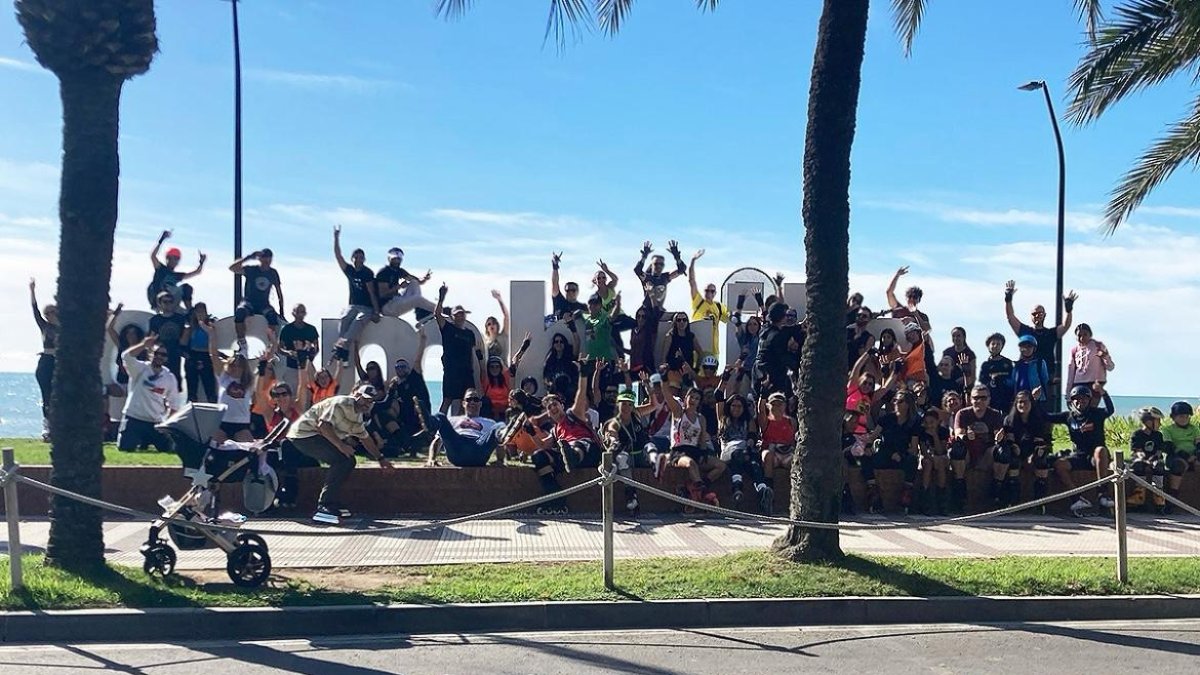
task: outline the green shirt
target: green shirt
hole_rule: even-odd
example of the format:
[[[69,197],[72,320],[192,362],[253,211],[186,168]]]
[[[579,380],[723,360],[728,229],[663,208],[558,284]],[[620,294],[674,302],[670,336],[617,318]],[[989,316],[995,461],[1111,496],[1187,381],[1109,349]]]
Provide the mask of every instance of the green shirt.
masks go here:
[[[1179,427],[1172,421],[1167,421],[1160,429],[1165,442],[1173,444],[1176,452],[1181,451],[1190,453],[1195,450],[1197,441],[1200,441],[1200,426],[1194,421],[1183,427]]]
[[[584,355],[590,358],[602,358],[608,360],[614,360],[616,355],[612,339],[611,319],[608,314],[601,312],[595,315],[585,313],[582,317],[586,332],[586,339],[583,346]]]

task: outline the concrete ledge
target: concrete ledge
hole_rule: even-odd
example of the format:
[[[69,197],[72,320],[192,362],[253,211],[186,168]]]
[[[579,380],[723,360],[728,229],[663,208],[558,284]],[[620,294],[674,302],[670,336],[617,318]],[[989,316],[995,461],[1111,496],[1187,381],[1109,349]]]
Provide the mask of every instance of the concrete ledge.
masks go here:
[[[354,512],[385,518],[402,514],[425,516],[477,513],[524,501],[542,494],[534,470],[526,466],[471,468],[441,467],[405,467],[387,473],[371,465],[359,465],[343,487],[343,499]],[[143,467],[115,466],[102,469],[102,496],[110,502],[153,513],[158,512],[157,500],[164,495],[179,496],[191,485],[179,467]],[[324,469],[302,469],[299,474],[298,514],[312,511],[324,479]],[[968,477],[968,511],[979,512],[992,508],[987,495],[991,487],[990,472],[974,471]],[[885,509],[898,512],[903,478],[899,470],[878,470],[876,474]],[[49,507],[49,494],[22,484],[18,491],[22,515],[45,516]],[[635,480],[672,492],[684,484],[686,472],[674,468],[667,471],[662,482],[655,481],[649,468],[634,471]],[[567,499],[572,512],[597,513],[600,509],[600,490],[581,491]],[[775,472],[775,513],[786,512],[791,479],[783,469]],[[643,514],[680,512],[677,504],[645,493],[640,496]],[[220,494],[222,508],[243,511],[241,485],[225,485]],[[1200,474],[1189,474],[1183,482],[1181,498],[1190,504],[1200,506]],[[866,508],[866,488],[858,472],[851,472],[846,479],[861,512]],[[565,489],[596,477],[595,470],[581,470],[559,478],[560,485]],[[49,466],[22,466],[21,473],[42,482],[49,482]],[[729,478],[723,478],[714,485],[723,505],[731,504]],[[1093,473],[1083,471],[1073,474],[1077,485],[1093,481]],[[1031,476],[1025,475],[1024,500],[1032,499]],[[1066,500],[1051,503],[1051,510],[1066,512]],[[623,487],[616,488],[617,503],[624,504]],[[1051,491],[1058,491],[1057,481],[1052,479]]]
[[[1098,620],[1150,620],[1200,617],[1200,595],[1179,596],[980,597],[888,598],[714,599],[652,601],[566,602],[270,608],[216,608],[84,610],[0,613],[0,643],[169,642],[202,639],[266,639],[358,634],[401,634],[655,628],[707,628],[741,626],[871,625],[937,623],[1003,623]]]

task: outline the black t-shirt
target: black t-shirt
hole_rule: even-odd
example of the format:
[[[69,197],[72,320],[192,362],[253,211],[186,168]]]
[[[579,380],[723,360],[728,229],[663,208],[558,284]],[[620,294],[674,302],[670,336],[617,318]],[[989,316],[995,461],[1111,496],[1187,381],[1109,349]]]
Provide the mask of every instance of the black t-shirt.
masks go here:
[[[942,453],[947,452],[949,444],[950,432],[948,428],[939,425],[934,433],[930,434],[923,426],[915,433],[918,439],[919,447],[928,451]]]
[[[444,370],[462,374],[470,374],[474,372],[473,363],[476,342],[475,333],[468,328],[458,328],[452,321],[446,320],[441,327],[441,334],[443,351],[442,356],[442,362]]]
[[[244,301],[257,308],[264,308],[269,305],[269,299],[271,288],[281,283],[277,270],[273,268],[264,268],[259,265],[247,265],[243,267],[244,282]]]
[[[1010,409],[1014,396],[1013,379],[1014,363],[1006,357],[995,359],[989,358],[980,364],[978,381],[988,387],[991,396],[990,407],[1006,412]]]
[[[878,420],[877,424],[881,431],[882,446],[880,452],[884,455],[889,455],[893,453],[907,453],[911,440],[919,431],[917,415],[910,415],[906,421],[901,422],[896,414],[892,412],[884,413]]]
[[[293,322],[289,322],[280,329],[279,338],[280,345],[287,351],[294,352],[302,347],[304,343],[308,343],[312,346],[316,346],[318,339],[318,334],[315,326],[306,323],[298,326]],[[286,364],[288,368],[297,369],[299,365],[298,361],[292,356],[286,356]]]
[[[373,305],[369,288],[375,281],[375,273],[367,267],[356,269],[353,265],[347,264],[343,271],[349,282],[349,297],[348,301],[350,305],[372,307]]]
[[[962,395],[964,391],[963,373],[958,368],[954,367],[949,378],[943,378],[937,369],[927,370],[929,378],[929,402],[935,406],[940,407],[944,394],[949,391],[954,391]]]
[[[1148,457],[1153,457],[1163,452],[1165,441],[1160,431],[1150,432],[1144,429],[1139,429],[1134,431],[1131,437],[1131,451],[1135,453],[1140,452],[1144,453]]]
[[[586,310],[586,305],[580,302],[568,300],[561,294],[552,296],[552,305],[553,313],[556,319],[562,319],[565,315],[581,310]]]
[[[183,348],[180,344],[180,339],[188,316],[181,314],[173,313],[169,315],[154,315],[149,321],[149,331],[158,335],[158,343],[167,348],[172,358],[180,354]]]
[[[1106,392],[1103,396],[1104,407],[1090,407],[1083,411],[1069,410],[1047,416],[1050,421],[1067,425],[1069,436],[1076,451],[1091,454],[1097,447],[1106,446],[1105,432],[1105,420],[1113,414],[1114,410],[1112,400]]]
[[[1044,360],[1047,364],[1051,373],[1051,377],[1057,377],[1058,370],[1056,366],[1055,349],[1058,339],[1058,334],[1056,329],[1052,327],[1037,328],[1021,323],[1017,332],[1018,336],[1033,335],[1037,341],[1036,357]]]
[[[181,299],[181,292],[178,286],[184,275],[183,273],[163,265],[156,265],[150,284],[147,289],[147,296],[151,306],[157,308],[156,297],[162,291],[169,291],[177,301]]]
[[[381,303],[397,294],[395,290],[403,280],[408,279],[410,275],[404,268],[387,265],[376,272],[375,277],[377,284],[377,293]],[[390,294],[385,296],[384,291],[385,285],[392,289]]]

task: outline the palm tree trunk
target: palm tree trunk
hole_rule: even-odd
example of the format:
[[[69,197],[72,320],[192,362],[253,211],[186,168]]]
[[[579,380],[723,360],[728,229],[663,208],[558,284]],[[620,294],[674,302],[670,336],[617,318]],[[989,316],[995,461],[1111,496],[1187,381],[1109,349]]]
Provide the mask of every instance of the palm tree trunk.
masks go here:
[[[810,329],[804,345],[798,386],[799,416],[797,456],[791,474],[790,516],[795,519],[836,523],[839,515],[844,462],[840,448],[846,379],[845,302],[849,291],[848,272],[850,163],[865,46],[869,0],[825,0],[819,27],[810,87],[808,117],[803,165],[804,189],[802,213],[805,229],[807,300]],[[827,561],[842,557],[837,530],[814,529],[791,526],[773,545],[781,556],[797,561]]]
[[[123,79],[102,72],[61,76],[60,89],[63,107],[63,155],[60,201],[61,235],[57,300],[61,326],[51,402],[52,462],[51,484],[95,498],[101,495],[102,438],[101,419],[103,400],[98,365],[101,361],[111,273],[113,244],[117,215],[119,165],[118,150],[119,101]],[[81,569],[102,565],[104,550],[101,513],[97,509],[55,495],[51,505],[51,521],[46,562],[65,568]]]

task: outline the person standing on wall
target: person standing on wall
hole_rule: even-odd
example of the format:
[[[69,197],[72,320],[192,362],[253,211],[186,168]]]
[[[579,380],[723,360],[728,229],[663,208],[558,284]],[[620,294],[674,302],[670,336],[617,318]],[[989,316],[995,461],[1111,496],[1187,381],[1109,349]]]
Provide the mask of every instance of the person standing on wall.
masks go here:
[[[56,361],[56,348],[59,329],[57,307],[52,304],[45,305],[40,311],[36,295],[36,281],[30,278],[29,287],[33,315],[42,339],[42,348],[35,372],[35,376],[41,393],[43,418],[43,430],[42,439],[47,442],[50,440],[49,421],[49,409],[51,397],[53,375]]]
[[[729,322],[731,314],[727,306],[717,300],[717,287],[711,282],[706,285],[703,296],[699,293],[695,275],[695,269],[696,261],[704,255],[706,249],[700,249],[694,254],[688,267],[688,277],[691,293],[692,321],[712,320],[712,338],[710,354],[718,357],[720,352],[719,346],[720,324]]]
[[[334,256],[339,268],[347,278],[349,286],[348,306],[340,318],[338,339],[335,348],[335,357],[342,361],[344,366],[349,364],[348,345],[357,340],[368,321],[377,323],[381,316],[380,305],[377,294],[375,273],[365,265],[365,251],[359,248],[352,251],[351,263],[347,263],[342,254],[340,242],[341,225],[334,227]]]
[[[1031,325],[1024,324],[1016,317],[1013,307],[1013,298],[1017,290],[1013,279],[1005,283],[1005,309],[1007,321],[1016,336],[1032,335],[1037,341],[1036,358],[1045,361],[1048,367],[1051,383],[1050,390],[1047,394],[1053,410],[1060,410],[1063,402],[1062,387],[1062,365],[1055,351],[1059,341],[1071,327],[1073,308],[1078,296],[1072,289],[1063,299],[1063,307],[1065,314],[1062,324],[1055,326],[1045,326],[1046,310],[1043,305],[1035,305],[1031,312]]]
[[[234,317],[239,353],[248,357],[248,348],[246,340],[245,321],[250,315],[262,315],[267,322],[270,335],[270,347],[274,347],[278,342],[277,333],[280,322],[280,317],[284,312],[284,301],[279,274],[272,266],[273,252],[268,248],[253,252],[234,262],[229,268],[232,273],[244,275],[243,301],[236,307]],[[276,291],[279,309],[278,314],[270,302],[270,292],[272,288]],[[247,265],[250,260],[255,260],[257,264]]]
[[[450,410],[458,411],[464,394],[469,388],[482,387],[483,375],[483,352],[476,340],[475,332],[466,325],[467,311],[459,304],[451,310],[449,321],[442,312],[444,301],[449,288],[443,283],[439,289],[438,299],[434,312],[434,317],[440,330],[442,342],[443,386],[443,398],[440,410],[443,414]]]
[[[203,270],[207,256],[201,251],[198,256],[198,266],[190,272],[181,272],[177,269],[182,256],[181,250],[175,246],[166,251],[165,263],[159,261],[158,254],[162,245],[171,235],[170,231],[164,229],[150,255],[154,271],[152,279],[147,289],[147,298],[153,311],[158,309],[157,300],[158,294],[164,291],[168,292],[174,297],[176,306],[180,312],[189,312],[192,306],[193,290],[190,285],[181,283],[200,274]]]

